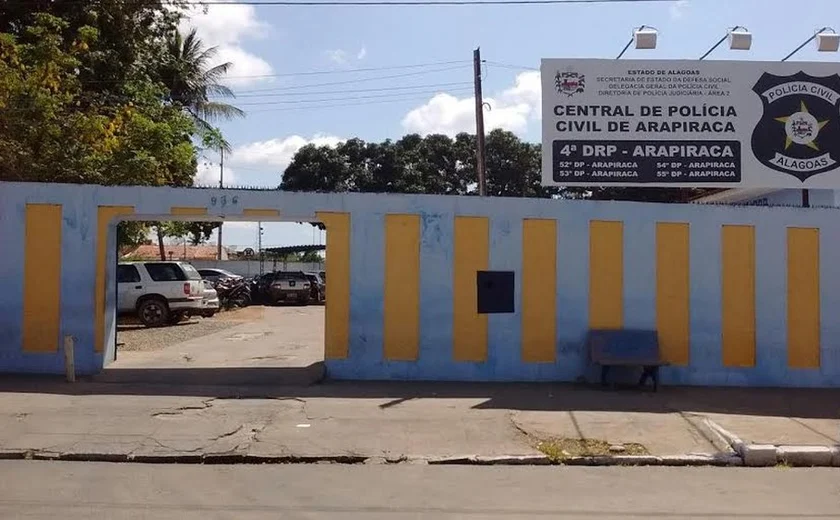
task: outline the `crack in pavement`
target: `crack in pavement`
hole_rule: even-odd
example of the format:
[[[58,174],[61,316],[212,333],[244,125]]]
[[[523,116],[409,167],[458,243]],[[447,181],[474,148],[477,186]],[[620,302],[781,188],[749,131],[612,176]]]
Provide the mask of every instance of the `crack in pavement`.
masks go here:
[[[283,415],[288,410],[284,409],[274,411],[266,420],[259,420],[254,423],[243,423],[232,430],[224,432],[209,439],[196,448],[188,449],[180,449],[167,445],[155,438],[157,431],[144,437],[137,446],[130,451],[128,455],[132,456],[145,445],[145,441],[152,443],[158,447],[167,450],[182,453],[211,452],[217,454],[230,454],[243,451],[247,452],[253,444],[262,441],[259,437],[262,433]],[[153,413],[152,417],[167,417],[183,415],[184,412],[193,411],[201,412],[212,407],[215,400],[228,399],[235,400],[244,398],[237,396],[217,397],[203,400],[201,405],[189,405]],[[250,424],[250,429],[242,440],[229,450],[216,452],[212,450],[214,444],[242,433]],[[310,421],[315,419],[308,413],[306,400],[298,397],[284,397],[267,396],[263,398],[281,401],[295,401],[301,404],[300,410],[306,419]]]
[[[539,437],[535,434],[528,431],[516,421],[515,416],[518,413],[515,411],[510,411],[507,415],[509,421],[515,430],[525,437],[526,441],[526,444],[533,448],[535,443],[540,441]]]
[[[199,411],[206,410],[212,407],[214,402],[218,398],[212,398],[203,400],[201,405],[188,405],[172,409],[152,413],[151,417],[172,416],[183,415],[184,412],[191,411]]]
[[[224,433],[212,439],[211,442],[215,442],[227,437],[230,437],[238,433],[244,429],[245,425],[243,424],[238,427],[230,432]]]
[[[798,419],[799,418],[791,417],[789,419],[816,434],[828,440],[832,443],[836,443],[839,441],[821,432]]]

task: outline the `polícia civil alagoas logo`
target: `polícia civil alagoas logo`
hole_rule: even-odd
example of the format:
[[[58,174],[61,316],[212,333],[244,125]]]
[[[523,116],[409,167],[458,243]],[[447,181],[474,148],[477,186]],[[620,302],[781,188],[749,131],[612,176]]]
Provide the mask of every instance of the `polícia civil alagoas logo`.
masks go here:
[[[555,88],[558,93],[565,94],[570,97],[577,93],[583,93],[585,89],[585,76],[570,69],[563,71],[557,71],[555,77]]]
[[[753,131],[751,143],[753,153],[760,162],[769,168],[794,176],[803,182],[812,176],[840,168],[840,75],[816,77],[800,72],[791,76],[783,77],[764,73],[753,88],[762,100],[764,112]]]

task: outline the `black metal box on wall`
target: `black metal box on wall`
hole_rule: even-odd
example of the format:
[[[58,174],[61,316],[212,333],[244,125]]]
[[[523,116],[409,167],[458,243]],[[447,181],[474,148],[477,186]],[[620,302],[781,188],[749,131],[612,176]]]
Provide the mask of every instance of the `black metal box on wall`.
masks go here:
[[[515,273],[512,271],[477,271],[477,312],[480,314],[503,313],[511,313],[515,312],[514,300],[515,286]]]

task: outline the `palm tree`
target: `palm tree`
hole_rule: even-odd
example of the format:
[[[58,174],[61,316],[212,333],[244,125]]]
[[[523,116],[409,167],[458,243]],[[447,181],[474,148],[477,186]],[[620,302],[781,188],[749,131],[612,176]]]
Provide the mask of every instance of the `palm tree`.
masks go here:
[[[193,28],[186,36],[175,30],[166,40],[167,58],[161,69],[161,78],[164,84],[168,88],[171,101],[180,104],[194,119],[199,133],[205,134],[214,130],[209,121],[220,119],[228,119],[245,116],[245,112],[235,106],[222,102],[210,100],[214,97],[235,97],[232,90],[220,82],[233,64],[228,62],[211,67],[209,65],[217,55],[217,47],[205,47]]]

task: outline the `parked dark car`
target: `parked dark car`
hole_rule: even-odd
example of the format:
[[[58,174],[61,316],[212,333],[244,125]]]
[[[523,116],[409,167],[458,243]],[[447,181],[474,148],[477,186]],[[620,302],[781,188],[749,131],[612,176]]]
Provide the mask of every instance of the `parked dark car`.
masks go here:
[[[269,303],[283,303],[294,302],[301,305],[307,305],[312,298],[312,283],[308,277],[301,272],[275,272],[268,278],[270,281],[266,288],[267,298]]]
[[[273,303],[269,294],[269,288],[275,276],[275,272],[271,272],[262,275],[258,275],[252,278],[249,283],[250,284],[252,300],[256,303],[265,304]]]
[[[326,297],[325,284],[319,273],[313,272],[304,272],[303,274],[310,280],[311,286],[311,298],[317,303],[324,303]]]

